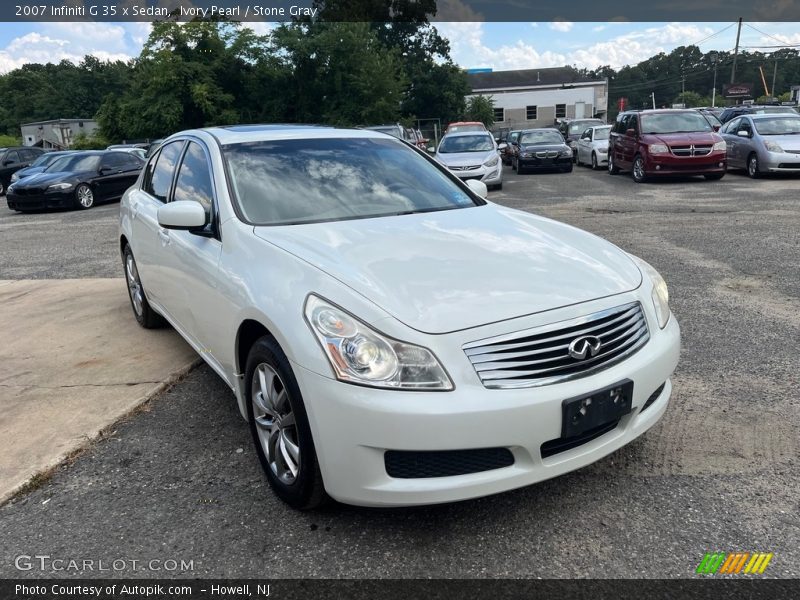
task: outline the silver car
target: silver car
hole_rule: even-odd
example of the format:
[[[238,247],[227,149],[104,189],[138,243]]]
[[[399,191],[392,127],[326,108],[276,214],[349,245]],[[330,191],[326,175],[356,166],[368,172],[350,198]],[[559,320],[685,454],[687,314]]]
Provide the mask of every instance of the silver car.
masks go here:
[[[588,164],[594,169],[600,167],[607,166],[608,158],[609,134],[612,126],[605,125],[601,126],[588,127],[577,141],[576,150],[577,153],[576,160],[577,165]]]
[[[765,173],[780,172],[800,173],[800,116],[795,114],[761,114],[743,115],[730,121],[722,128],[721,133],[727,145],[727,156],[729,168],[746,168],[749,177],[756,178]]]
[[[435,158],[444,165],[458,177],[464,181],[475,179],[482,181],[488,188],[502,189],[502,165],[499,151],[505,148],[505,144],[497,145],[491,133],[487,132],[459,132],[446,134],[435,153]]]

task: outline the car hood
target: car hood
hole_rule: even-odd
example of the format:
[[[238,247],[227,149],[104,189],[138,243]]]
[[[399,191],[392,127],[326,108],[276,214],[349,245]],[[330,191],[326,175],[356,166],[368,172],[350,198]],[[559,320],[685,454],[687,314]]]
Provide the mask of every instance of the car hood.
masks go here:
[[[41,173],[47,167],[26,167],[16,172],[16,175],[20,178],[29,177]]]
[[[48,172],[44,171],[20,180],[15,186],[16,188],[31,187],[39,187],[59,182],[70,181],[74,179],[79,179],[85,173],[69,172]]]
[[[800,135],[769,135],[767,136],[761,136],[764,142],[769,141],[778,144],[784,151],[796,151],[800,150]]]
[[[446,166],[470,166],[479,165],[489,160],[494,156],[498,156],[496,149],[484,152],[443,153],[445,154],[437,153],[437,159]]]
[[[550,151],[564,151],[569,147],[564,143],[558,143],[556,144],[538,144],[520,145],[520,151],[525,152]]]
[[[723,139],[719,134],[708,132],[691,132],[689,133],[684,132],[680,133],[646,134],[642,136],[644,140],[648,144],[659,142],[669,145],[694,144],[713,144]]]
[[[288,226],[254,227],[255,234],[327,273],[365,297],[408,326],[427,333],[444,333],[501,321],[629,291],[641,285],[641,272],[626,253],[603,239],[564,224],[490,203],[484,206],[410,215]]]

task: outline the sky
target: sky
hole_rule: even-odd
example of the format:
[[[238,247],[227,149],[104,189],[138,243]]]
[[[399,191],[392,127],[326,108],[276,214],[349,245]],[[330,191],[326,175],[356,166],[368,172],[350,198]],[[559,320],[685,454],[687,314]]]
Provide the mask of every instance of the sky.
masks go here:
[[[500,23],[478,22],[435,23],[440,32],[450,40],[452,59],[463,68],[490,68],[498,70],[551,67],[569,65],[591,68],[609,64],[616,69],[628,64],[635,64],[660,52],[668,52],[681,45],[698,44],[704,52],[712,50],[732,50],[735,44],[736,26],[733,22],[709,23],[659,23],[617,22],[593,23],[558,21],[547,23]],[[68,22],[62,23],[3,23],[0,29],[0,74],[30,62],[58,62],[64,58],[77,62],[86,54],[92,54],[103,60],[126,60],[137,56],[149,33],[150,23],[120,23]],[[784,44],[800,47],[800,23],[746,23],[742,30],[741,45],[750,49],[758,47],[767,53],[775,49],[766,47]],[[260,34],[269,30],[269,23],[250,24]]]

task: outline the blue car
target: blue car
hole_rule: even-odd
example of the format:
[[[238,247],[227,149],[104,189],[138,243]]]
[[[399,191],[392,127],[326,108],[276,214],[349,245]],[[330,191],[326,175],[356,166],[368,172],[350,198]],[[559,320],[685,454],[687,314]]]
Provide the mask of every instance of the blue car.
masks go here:
[[[12,184],[22,179],[45,171],[54,161],[63,156],[73,153],[75,151],[57,151],[53,152],[48,152],[43,154],[27,167],[15,172],[11,177],[10,181]]]

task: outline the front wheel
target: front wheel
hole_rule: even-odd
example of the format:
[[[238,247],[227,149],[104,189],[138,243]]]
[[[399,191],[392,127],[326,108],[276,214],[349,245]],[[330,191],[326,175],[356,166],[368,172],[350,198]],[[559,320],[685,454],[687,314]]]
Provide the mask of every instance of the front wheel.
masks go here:
[[[596,170],[598,167],[597,159],[596,154],[595,152],[592,152],[591,159],[591,166],[592,170]]]
[[[1,181],[0,184],[0,196],[4,195],[5,191],[5,187],[3,183]]]
[[[289,361],[275,339],[270,336],[265,336],[256,341],[249,353],[245,376],[249,424],[258,457],[270,485],[276,495],[293,508],[304,510],[316,508],[327,499],[303,399]]]
[[[79,184],[75,191],[75,203],[77,208],[82,209],[90,209],[94,204],[94,197],[91,188],[86,184]]]
[[[757,154],[753,153],[748,158],[747,166],[747,170],[749,177],[755,179],[759,178],[761,174]]]
[[[632,170],[632,174],[633,180],[637,183],[644,183],[647,179],[645,168],[644,161],[641,155],[637,155],[634,160]]]
[[[613,158],[613,154],[609,151],[608,160],[608,173],[612,175],[616,175],[620,172],[619,168],[615,164]]]
[[[146,329],[153,329],[161,327],[165,324],[164,319],[152,309],[147,300],[144,289],[141,282],[136,262],[129,245],[126,245],[123,252],[123,261],[130,302],[136,319],[140,326]]]

